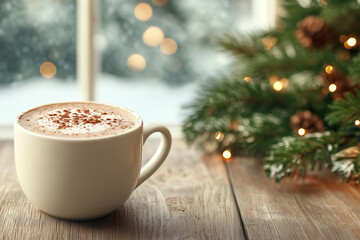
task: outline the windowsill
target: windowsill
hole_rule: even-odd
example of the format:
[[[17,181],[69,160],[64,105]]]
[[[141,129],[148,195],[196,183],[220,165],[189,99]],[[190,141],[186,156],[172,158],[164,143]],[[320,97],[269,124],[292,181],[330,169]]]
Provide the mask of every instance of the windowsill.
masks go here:
[[[0,128],[0,141],[3,140],[12,140],[14,136],[13,131],[13,126],[11,125],[1,125]],[[180,125],[168,125],[165,127],[168,127],[172,135],[173,139],[181,139],[183,136]]]

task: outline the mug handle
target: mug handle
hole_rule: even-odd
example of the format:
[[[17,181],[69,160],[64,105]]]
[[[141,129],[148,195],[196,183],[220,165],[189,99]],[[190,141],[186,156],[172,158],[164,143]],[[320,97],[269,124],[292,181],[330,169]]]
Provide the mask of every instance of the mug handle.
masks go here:
[[[165,127],[159,124],[153,123],[149,123],[144,125],[143,134],[143,144],[144,144],[148,137],[153,133],[157,132],[161,133],[161,141],[159,146],[155,153],[147,163],[141,169],[137,184],[135,188],[139,186],[146,180],[159,168],[166,158],[169,152],[171,147],[172,139],[170,131]]]

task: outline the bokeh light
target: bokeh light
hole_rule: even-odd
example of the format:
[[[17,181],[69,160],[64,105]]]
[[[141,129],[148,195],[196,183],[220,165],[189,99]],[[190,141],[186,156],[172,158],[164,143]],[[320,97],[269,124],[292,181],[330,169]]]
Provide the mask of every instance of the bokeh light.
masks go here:
[[[242,79],[244,79],[244,81],[249,82],[251,81],[251,77],[246,76]]]
[[[269,50],[274,46],[277,44],[278,40],[276,37],[268,36],[267,36],[262,39],[262,43],[264,47],[265,50]]]
[[[57,71],[56,66],[51,62],[45,62],[41,64],[40,68],[40,72],[43,77],[47,78],[51,78],[55,76]]]
[[[160,47],[161,52],[167,55],[171,55],[175,53],[176,52],[178,47],[176,41],[170,38],[166,38],[161,42]]]
[[[359,126],[360,124],[360,120],[355,120],[354,124],[357,126]]]
[[[138,54],[134,54],[130,56],[129,56],[127,60],[127,64],[128,68],[132,70],[132,71],[139,72],[143,71],[146,67],[146,60],[142,55]]]
[[[165,5],[168,1],[169,0],[152,0],[152,3],[155,5],[160,7]]]
[[[354,37],[350,37],[347,41],[347,43],[350,47],[354,47],[355,46],[357,42],[355,38]]]
[[[216,140],[220,141],[223,140],[224,136],[224,135],[221,131],[217,131],[219,132],[216,132],[214,136]]]
[[[338,87],[334,84],[330,84],[328,89],[329,89],[330,92],[335,92],[337,88]]]
[[[277,82],[274,82],[272,86],[275,91],[281,91],[283,88],[283,83],[279,81],[275,81]]]
[[[164,39],[164,34],[162,30],[158,27],[154,26],[150,26],[148,29],[147,28],[143,34],[143,42],[147,45],[153,47],[159,46],[162,42]]]
[[[345,41],[349,38],[347,36],[343,34],[343,36],[342,34],[339,38],[339,41],[342,43],[347,42]]]
[[[231,158],[232,154],[231,156],[231,151],[229,149],[225,150],[222,154],[222,156],[225,157],[223,158],[227,160]]]
[[[141,21],[145,21],[149,20],[152,16],[153,13],[152,8],[149,4],[145,3],[139,3],[135,8],[134,13],[136,18]]]
[[[306,130],[304,128],[300,128],[299,130],[298,128],[298,135],[300,136],[304,136],[306,134]]]
[[[285,89],[289,86],[289,80],[287,78],[283,78],[279,81],[282,83],[282,88]]]
[[[327,74],[331,74],[334,68],[332,67],[334,66],[328,65],[325,67],[325,70]]]
[[[344,47],[347,49],[351,49],[357,44],[357,40],[353,37],[349,37],[347,40],[347,41],[344,42]]]

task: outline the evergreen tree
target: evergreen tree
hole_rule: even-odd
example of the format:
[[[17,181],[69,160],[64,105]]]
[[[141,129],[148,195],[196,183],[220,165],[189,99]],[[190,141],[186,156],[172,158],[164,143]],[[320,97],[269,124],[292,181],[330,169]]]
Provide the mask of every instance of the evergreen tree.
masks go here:
[[[225,35],[219,38],[219,45],[235,56],[232,71],[227,75],[214,80],[202,88],[195,100],[187,108],[191,113],[184,123],[183,129],[186,140],[190,143],[196,143],[205,148],[222,152],[228,149],[234,153],[245,150],[251,153],[266,154],[264,166],[267,175],[277,180],[297,174],[306,174],[307,170],[325,166],[338,173],[341,179],[360,181],[360,159],[358,141],[360,121],[360,92],[358,88],[360,74],[359,61],[360,4],[355,0],[298,1],[294,0],[282,0],[282,7],[285,13],[279,21],[276,28],[262,33],[249,35],[239,34]]]

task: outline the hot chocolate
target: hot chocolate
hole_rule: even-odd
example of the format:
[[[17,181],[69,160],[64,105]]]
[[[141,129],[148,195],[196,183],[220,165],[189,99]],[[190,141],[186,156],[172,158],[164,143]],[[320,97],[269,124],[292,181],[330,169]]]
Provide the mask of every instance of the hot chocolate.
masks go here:
[[[140,117],[130,111],[120,108],[101,104],[85,102],[83,103],[77,102],[75,103],[64,103],[48,105],[32,109],[19,116],[19,121],[20,125],[29,130],[38,133],[50,136],[55,136],[71,138],[86,138],[99,137],[123,133],[137,127],[141,122]]]

